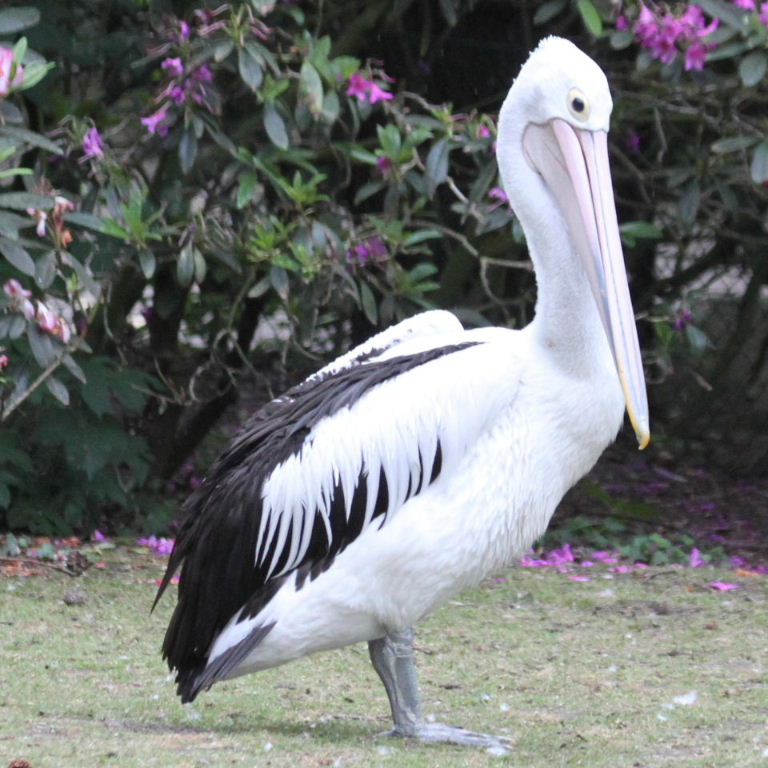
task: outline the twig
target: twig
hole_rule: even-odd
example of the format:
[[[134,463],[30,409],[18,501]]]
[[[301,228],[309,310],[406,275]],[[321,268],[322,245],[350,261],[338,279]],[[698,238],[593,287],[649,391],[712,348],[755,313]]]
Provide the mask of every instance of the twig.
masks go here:
[[[64,573],[69,576],[72,577],[80,575],[65,567],[50,563],[34,558],[23,556],[0,556],[0,563],[22,563],[31,565],[44,567]]]

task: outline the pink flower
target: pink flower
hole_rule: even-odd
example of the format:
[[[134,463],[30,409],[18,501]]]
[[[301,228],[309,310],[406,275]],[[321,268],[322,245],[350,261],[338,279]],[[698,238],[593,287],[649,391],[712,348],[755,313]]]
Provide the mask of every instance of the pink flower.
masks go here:
[[[629,25],[627,20],[625,16],[619,15],[616,20],[615,26],[617,30],[622,31],[628,29]]]
[[[756,5],[755,0],[733,0],[733,4],[742,9],[752,11],[756,10]]]
[[[760,8],[759,17],[760,22],[765,26],[768,26],[768,2],[761,4]]]
[[[377,157],[376,166],[376,170],[385,178],[390,175],[393,167],[393,163],[389,158],[384,156]]]
[[[489,138],[493,135],[489,127],[483,124],[478,126],[476,133],[477,138]]]
[[[168,105],[164,105],[150,116],[141,119],[142,123],[150,134],[157,134],[162,137],[166,135],[168,129],[164,122],[167,116],[168,109]]]
[[[0,371],[6,368],[9,364],[9,357],[5,354],[0,354]]]
[[[54,333],[58,326],[57,322],[58,318],[54,314],[44,303],[38,301],[37,306],[36,318],[40,329],[47,332]]]
[[[581,575],[570,575],[567,577],[571,580],[575,581],[584,582],[591,581],[593,577]]]
[[[701,567],[706,565],[706,561],[701,557],[701,553],[699,549],[694,547],[691,551],[689,558],[689,567]]]
[[[210,67],[207,63],[204,63],[193,72],[191,76],[193,79],[199,82],[213,82],[213,73]]]
[[[12,89],[22,85],[24,78],[24,72],[20,62],[15,61],[13,52],[10,48],[0,47],[0,98],[5,97]],[[13,70],[13,76],[10,75]]]
[[[32,295],[30,291],[23,288],[23,287],[19,281],[15,279],[9,279],[3,286],[4,291],[9,297],[14,298],[19,297],[24,298],[28,298]]]
[[[184,72],[184,66],[181,59],[177,57],[173,58],[167,58],[161,62],[161,68],[166,71],[173,77],[180,77]]]
[[[508,202],[508,196],[504,190],[500,187],[495,187],[488,190],[488,195],[490,198],[498,200],[502,202]]]
[[[178,41],[183,42],[189,39],[190,35],[190,25],[186,22],[180,19],[179,24],[179,28]]]
[[[390,100],[394,95],[384,90],[378,85],[372,81],[368,80],[359,73],[355,73],[349,77],[349,85],[346,91],[346,94],[357,98],[362,101],[367,101],[372,104],[385,100]]]
[[[183,87],[175,86],[168,92],[169,97],[174,104],[178,106],[184,103],[186,99],[186,93]]]
[[[708,586],[716,590],[721,591],[728,591],[742,588],[739,585],[730,583],[715,581],[717,582],[711,582]]]
[[[83,160],[89,159],[102,156],[104,152],[103,148],[103,144],[98,128],[92,127],[86,133],[82,144],[84,153]]]
[[[71,331],[70,327],[63,318],[57,316],[55,327],[51,334],[60,339],[65,344],[69,343],[71,336]]]
[[[170,538],[160,538],[153,535],[147,538],[141,538],[137,541],[139,545],[148,547],[154,553],[160,555],[169,555],[173,549],[174,544],[174,540]]]

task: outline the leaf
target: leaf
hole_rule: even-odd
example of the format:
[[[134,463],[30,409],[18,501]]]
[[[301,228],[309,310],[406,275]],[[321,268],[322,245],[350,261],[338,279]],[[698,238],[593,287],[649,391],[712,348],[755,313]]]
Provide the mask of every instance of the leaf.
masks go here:
[[[0,253],[2,253],[10,264],[24,274],[31,276],[35,276],[36,271],[34,262],[28,252],[14,241],[4,237],[0,237]]]
[[[40,330],[34,325],[30,325],[28,330],[27,337],[31,350],[36,361],[41,368],[46,368],[56,360],[57,353],[51,338],[45,333]]]
[[[9,208],[19,210],[25,210],[29,208],[41,210],[47,210],[52,208],[54,204],[53,197],[31,193],[15,192],[0,194],[0,207]]]
[[[45,382],[47,387],[51,394],[65,406],[69,405],[70,400],[69,396],[69,392],[65,385],[60,380],[53,376],[50,376]]]
[[[436,142],[430,150],[427,156],[425,168],[427,187],[427,192],[429,196],[433,195],[437,186],[447,179],[449,152],[448,138],[444,138]]]
[[[603,25],[602,20],[599,14],[591,0],[577,0],[577,8],[587,29],[593,36],[598,37],[603,33]]]
[[[755,137],[741,135],[743,136],[728,137],[715,141],[711,146],[711,152],[718,154],[723,154],[735,151],[746,149],[754,145],[757,140]]]
[[[144,277],[148,280],[152,278],[155,272],[156,266],[156,258],[154,253],[151,249],[145,248],[141,248],[138,253],[139,263]]]
[[[23,7],[11,8],[0,11],[0,35],[5,36],[13,35],[25,29],[29,28],[38,24],[40,20],[40,12],[37,8],[27,6]]]
[[[274,145],[283,150],[287,149],[289,145],[289,140],[284,121],[272,103],[267,103],[264,108],[263,117],[263,122],[265,130],[270,140]]]
[[[402,246],[405,248],[411,247],[427,240],[442,238],[442,233],[436,230],[430,229],[425,229],[413,233],[404,239]]]
[[[378,311],[375,298],[369,286],[365,283],[360,283],[360,298],[361,306],[366,317],[373,325],[376,325],[378,321]]]
[[[322,111],[323,99],[323,88],[321,79],[316,69],[309,61],[305,60],[302,65],[300,72],[299,87],[299,91],[306,100],[310,110],[314,114],[318,114]]]
[[[179,143],[178,152],[179,159],[182,172],[186,175],[193,168],[197,154],[197,138],[194,129],[192,125],[187,125],[184,129]]]
[[[54,251],[48,251],[42,257],[38,258],[35,267],[35,280],[38,285],[43,291],[50,287],[56,275],[56,256]]]
[[[680,215],[684,224],[691,226],[695,219],[698,212],[700,201],[700,185],[697,179],[693,179],[686,187],[680,201]]]
[[[258,90],[262,83],[264,74],[262,64],[257,60],[249,49],[245,47],[241,47],[238,52],[238,67],[241,77],[248,87],[254,92]]]
[[[77,362],[73,359],[71,355],[68,354],[64,356],[63,361],[64,366],[68,369],[71,374],[82,383],[85,384],[87,380],[84,371]]]
[[[633,240],[638,239],[661,239],[663,232],[655,225],[646,221],[631,221],[623,224],[619,227],[622,238],[626,237]]]
[[[762,184],[768,181],[768,140],[763,140],[757,147],[753,155],[750,167],[750,172],[752,180],[757,184]]]
[[[189,287],[193,281],[195,272],[194,245],[190,242],[185,245],[179,254],[177,265],[176,274],[179,285],[185,288]]]
[[[752,52],[742,59],[739,65],[739,74],[745,87],[751,87],[757,85],[763,78],[768,67],[768,57],[764,51],[757,50]]]
[[[194,262],[194,281],[199,285],[204,281],[207,269],[207,265],[204,256],[196,247],[193,252]]]
[[[5,125],[0,128],[0,136],[6,136],[46,150],[59,155],[63,154],[63,150],[56,144],[45,136],[32,131],[25,128]]]
[[[272,266],[269,276],[272,286],[283,301],[287,300],[289,291],[289,282],[287,273],[284,268],[277,266]]]
[[[563,11],[567,4],[567,0],[550,0],[539,5],[534,13],[533,24],[537,26],[545,24],[557,15]]]

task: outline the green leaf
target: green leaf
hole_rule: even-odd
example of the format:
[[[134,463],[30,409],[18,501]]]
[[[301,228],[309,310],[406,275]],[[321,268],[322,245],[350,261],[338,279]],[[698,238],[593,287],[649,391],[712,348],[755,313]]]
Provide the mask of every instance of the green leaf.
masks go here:
[[[534,13],[533,24],[537,26],[545,24],[557,15],[563,11],[567,4],[567,0],[550,0],[539,5]]]
[[[10,8],[0,11],[0,35],[5,36],[13,35],[25,29],[29,28],[38,24],[40,20],[40,12],[37,8],[27,6],[23,7]]]
[[[603,24],[600,15],[591,0],[577,0],[577,8],[587,29],[593,36],[598,37],[603,33]]]
[[[299,91],[306,101],[312,114],[318,114],[322,111],[323,101],[323,88],[321,78],[314,66],[306,59],[302,65],[300,72],[299,87]]]
[[[663,233],[658,227],[651,223],[646,221],[631,221],[623,224],[619,227],[622,237],[626,236],[632,239],[660,239]]]
[[[727,137],[714,142],[711,146],[711,152],[718,154],[723,154],[746,149],[754,145],[758,141],[755,137],[741,135],[743,136]]]
[[[14,192],[0,194],[0,207],[9,208],[19,210],[25,210],[29,208],[41,210],[47,210],[53,207],[54,201],[52,196],[41,195],[32,193]]]
[[[57,352],[52,340],[47,334],[40,330],[34,325],[30,325],[28,329],[27,337],[31,350],[36,361],[41,368],[46,368],[56,360]]]
[[[139,263],[144,277],[148,280],[152,278],[155,272],[156,266],[156,258],[154,253],[151,249],[145,248],[141,248],[138,253]]]
[[[194,281],[199,285],[204,281],[207,269],[207,265],[204,257],[199,249],[195,248],[193,253],[194,261]]]
[[[9,263],[24,274],[34,277],[36,272],[35,263],[27,251],[14,241],[4,237],[0,237],[0,251]]]
[[[378,310],[375,298],[369,286],[365,283],[360,282],[360,297],[361,307],[367,319],[374,325],[376,325],[378,321]]]
[[[69,392],[65,385],[57,378],[51,375],[45,382],[47,387],[51,394],[65,406],[69,405],[70,400],[69,396]]]
[[[751,87],[757,85],[763,78],[768,67],[768,57],[764,51],[759,50],[752,52],[743,58],[739,65],[739,74],[745,87]]]
[[[197,138],[193,126],[190,124],[184,128],[179,144],[178,151],[179,159],[182,172],[186,175],[194,166],[197,153]]]
[[[438,185],[446,180],[448,172],[449,146],[447,137],[436,142],[430,150],[427,156],[425,167],[427,187],[427,192],[429,196],[433,195]]]
[[[243,209],[247,205],[253,200],[255,190],[259,180],[258,175],[251,171],[245,171],[239,176],[238,183],[238,187],[236,195],[236,204],[239,209]]]
[[[63,154],[63,150],[55,143],[46,137],[25,128],[6,125],[0,128],[0,136],[5,136],[46,150],[59,155]]]
[[[43,290],[48,289],[53,282],[56,274],[56,256],[54,251],[48,251],[42,257],[38,258],[35,267],[35,280],[38,286]]]
[[[258,90],[262,83],[264,75],[262,64],[252,53],[247,47],[241,47],[238,52],[238,67],[241,77],[248,87],[254,92]]]
[[[63,357],[63,364],[72,375],[74,377],[82,383],[85,384],[87,380],[84,371],[77,362],[73,359],[71,355],[68,354]]]
[[[437,239],[442,237],[442,233],[436,230],[430,229],[425,229],[413,233],[404,239],[402,245],[405,249],[431,239]]]
[[[274,145],[283,150],[287,149],[289,145],[289,140],[284,121],[272,103],[268,103],[264,105],[263,120],[265,130],[270,140]]]
[[[688,183],[682,195],[680,202],[680,215],[684,224],[691,227],[696,217],[699,209],[700,201],[700,185],[697,178]]]
[[[768,181],[768,140],[763,140],[757,147],[753,155],[750,167],[750,172],[752,180],[757,184],[762,184]]]
[[[189,287],[193,281],[195,272],[194,247],[193,243],[189,242],[182,248],[177,261],[177,265],[176,274],[179,285],[185,288]]]

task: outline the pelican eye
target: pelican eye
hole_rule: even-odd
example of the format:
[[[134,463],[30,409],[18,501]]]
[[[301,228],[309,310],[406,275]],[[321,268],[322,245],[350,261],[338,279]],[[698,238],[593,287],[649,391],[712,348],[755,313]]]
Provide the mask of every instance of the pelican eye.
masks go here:
[[[586,121],[590,113],[589,102],[580,90],[574,88],[569,91],[568,98],[568,107],[571,114],[579,121]]]

